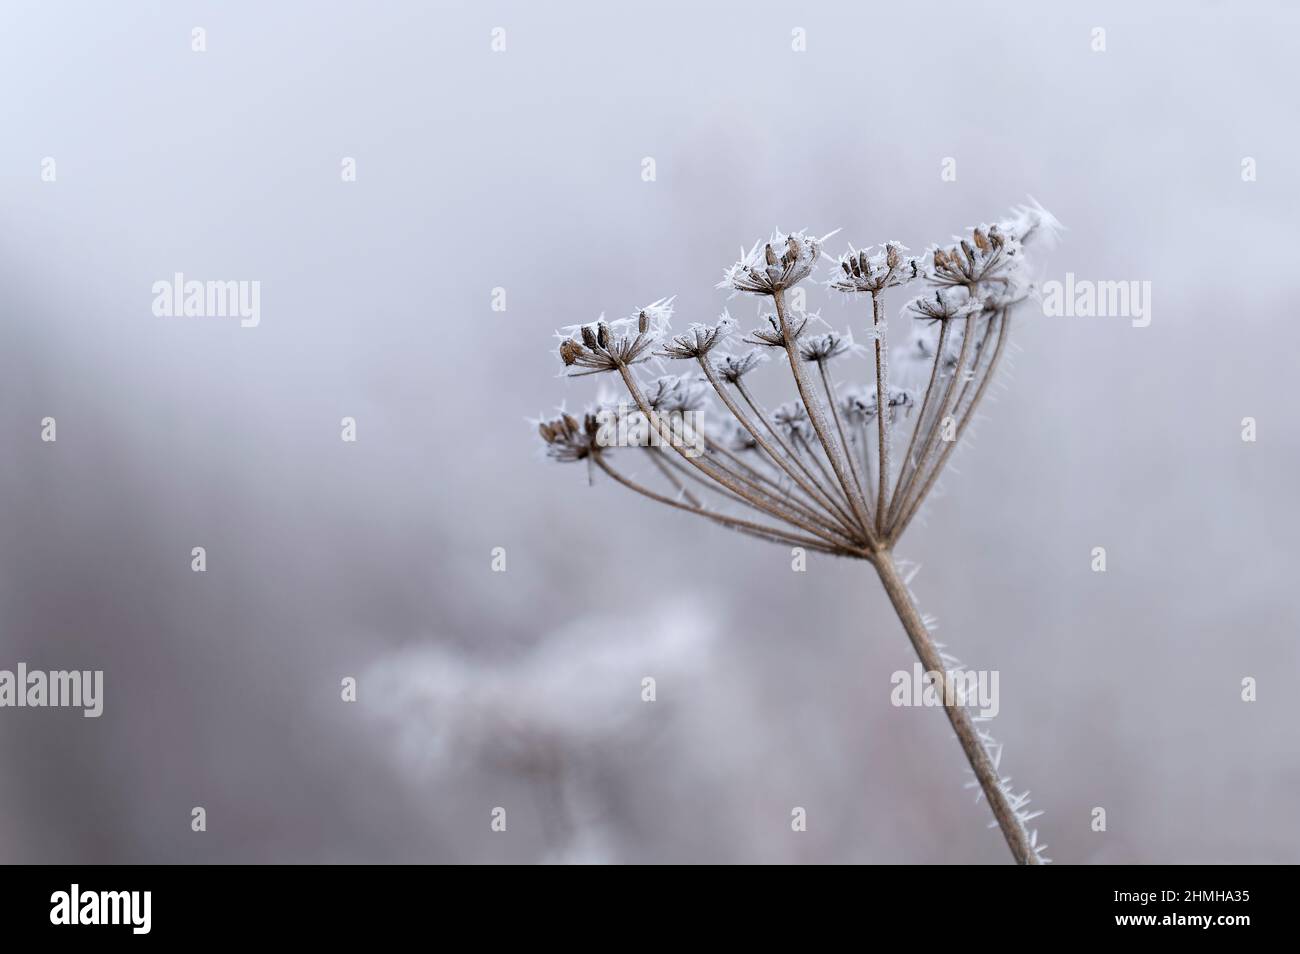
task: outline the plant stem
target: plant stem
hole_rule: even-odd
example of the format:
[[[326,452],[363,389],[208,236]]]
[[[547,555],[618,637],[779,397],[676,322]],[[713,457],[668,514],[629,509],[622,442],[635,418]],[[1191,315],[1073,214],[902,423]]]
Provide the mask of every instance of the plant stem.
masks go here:
[[[876,535],[883,537],[886,532],[886,518],[888,514],[888,484],[890,476],[890,438],[888,415],[890,411],[888,388],[888,368],[887,347],[882,326],[883,306],[878,293],[872,293],[873,328],[875,332],[876,410],[878,429],[879,472],[878,479],[878,499],[876,509]]]
[[[779,290],[773,293],[773,299],[792,374],[801,399],[817,437],[822,446],[841,489],[844,493],[864,534],[870,543],[874,543],[875,537],[861,491],[852,483],[840,449],[830,433],[820,404],[809,382],[795,339],[792,335],[785,311],[783,293]]]
[[[1028,865],[1042,863],[1030,845],[1028,834],[1010,804],[1000,783],[997,771],[966,709],[950,696],[947,684],[947,675],[940,655],[903,580],[899,574],[891,550],[878,551],[873,561],[882,583],[927,673],[938,673],[935,685],[943,701],[946,714],[1017,863]]]
[[[973,414],[994,376],[1007,341],[1010,316],[1008,309],[1002,309],[997,339],[992,357],[961,419],[957,424],[953,439],[940,453],[937,464],[925,479],[918,493],[914,494],[905,512],[901,513],[894,524],[893,530],[895,539],[903,532],[930,490],[938,476],[942,471],[951,452],[960,441]],[[964,387],[953,409],[954,414],[964,394]]]

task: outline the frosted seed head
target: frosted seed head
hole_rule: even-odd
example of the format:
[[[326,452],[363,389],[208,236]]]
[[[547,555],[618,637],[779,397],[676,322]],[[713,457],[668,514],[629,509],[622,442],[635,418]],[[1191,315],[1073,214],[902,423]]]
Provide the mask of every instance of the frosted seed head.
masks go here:
[[[873,388],[856,388],[846,391],[840,399],[839,406],[841,413],[850,424],[861,425],[874,420],[877,410],[876,394]]]
[[[917,297],[909,302],[905,309],[917,319],[936,322],[967,318],[980,313],[984,305],[983,299],[972,297],[963,286],[936,289],[933,293]]]
[[[920,270],[919,263],[904,256],[905,248],[901,243],[890,241],[873,253],[868,250],[851,249],[839,257],[840,273],[835,275],[825,284],[832,290],[848,294],[876,294],[887,288],[902,285],[916,277]]]
[[[596,449],[594,437],[600,426],[594,414],[587,413],[581,421],[569,413],[562,413],[555,417],[538,423],[538,432],[544,444],[547,456],[558,462],[572,462],[584,459],[591,455]]]
[[[726,270],[718,287],[728,288],[737,293],[772,295],[792,287],[808,277],[821,253],[822,240],[801,231],[788,234],[774,233],[769,241],[756,243],[752,249]],[[777,248],[783,249],[778,257]]]
[[[743,376],[767,359],[759,347],[755,347],[740,355],[724,355],[716,366],[718,372],[725,381],[731,384],[737,384]]]
[[[734,328],[734,321],[725,311],[716,324],[711,326],[697,323],[691,325],[684,334],[674,336],[663,347],[659,354],[664,357],[682,359],[700,358],[706,355],[726,338]]]
[[[811,429],[806,409],[801,402],[787,402],[777,407],[772,414],[772,423],[786,434],[791,440],[807,438]]]
[[[755,329],[743,340],[747,343],[774,348],[785,349],[785,338],[782,332],[779,318],[775,315],[767,315],[767,320],[770,327]],[[787,317],[787,325],[792,340],[798,340],[809,320],[806,315],[793,320]]]
[[[850,351],[851,341],[832,331],[824,334],[810,336],[799,340],[799,352],[804,361],[816,363],[821,363],[842,355]]]

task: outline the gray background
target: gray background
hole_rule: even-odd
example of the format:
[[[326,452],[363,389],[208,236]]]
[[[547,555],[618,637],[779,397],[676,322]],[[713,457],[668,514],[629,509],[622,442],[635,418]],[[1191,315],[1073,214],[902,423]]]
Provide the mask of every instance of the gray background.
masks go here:
[[[179,4],[5,3],[0,10],[0,414],[7,452],[0,456],[0,667],[105,669],[105,715],[91,721],[70,710],[0,710],[0,859],[7,861],[1008,861],[1007,849],[967,790],[958,747],[938,710],[891,708],[888,676],[914,659],[869,567],[819,558],[792,574],[787,552],[658,508],[574,467],[541,462],[528,417],[591,397],[593,385],[556,380],[552,329],[678,293],[678,322],[711,318],[727,301],[713,286],[738,249],[779,225],[922,247],[1034,196],[1070,227],[1058,248],[1037,257],[1042,277],[1152,281],[1154,321],[1020,318],[1013,377],[900,552],[924,565],[913,589],[967,665],[1000,670],[1004,768],[1033,792],[1049,854],[1061,862],[1285,862],[1300,854],[1294,495],[1300,453],[1292,400],[1299,337],[1290,214],[1297,208],[1295,6],[1281,3],[1055,4]],[[194,278],[262,281],[262,326],[152,315],[150,285],[178,270]],[[811,289],[829,321],[862,327],[862,311]],[[357,705],[338,699],[344,675],[361,680]],[[658,677],[659,702],[639,701],[640,677]],[[58,443],[39,442],[39,419],[57,417]],[[193,545],[208,548],[207,574],[189,571]],[[508,833],[488,830],[492,807],[508,808]],[[1090,572],[1090,549],[1107,547],[1109,572]],[[358,443],[339,440],[342,416],[358,418]],[[358,182],[340,182],[341,157],[357,157]],[[489,52],[491,27],[507,28],[507,52]],[[794,805],[808,809],[808,832],[789,831]],[[1258,418],[1258,443],[1239,440],[1245,415]],[[190,51],[191,27],[207,28],[208,52]],[[1092,807],[1108,810],[1108,832],[1089,831]],[[190,832],[194,805],[207,807],[208,832]],[[1246,675],[1259,679],[1259,701],[1239,701]],[[1258,182],[1241,181],[1241,157],[1258,160]],[[44,156],[57,159],[58,182],[39,181]],[[808,52],[791,52],[791,28],[807,29]],[[1107,52],[1090,51],[1092,27],[1107,28]],[[957,182],[939,180],[942,158],[957,158]],[[658,181],[641,181],[641,157],[656,158]],[[507,312],[489,309],[493,287],[507,288]],[[496,546],[507,548],[507,573],[489,571]],[[736,299],[731,310],[748,326],[756,305]]]

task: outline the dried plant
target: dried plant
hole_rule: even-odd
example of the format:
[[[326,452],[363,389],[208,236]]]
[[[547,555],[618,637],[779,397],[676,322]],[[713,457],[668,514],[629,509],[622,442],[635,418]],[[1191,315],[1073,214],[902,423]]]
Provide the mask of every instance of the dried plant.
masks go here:
[[[486,660],[434,644],[408,647],[381,657],[363,676],[383,737],[411,782],[426,790],[432,779],[446,785],[474,770],[503,771],[528,781],[547,861],[569,863],[618,863],[618,840],[612,837],[614,812],[596,771],[602,760],[617,750],[654,745],[672,718],[637,719],[621,688],[652,670],[660,680],[683,687],[713,671],[717,624],[709,607],[686,599],[671,605],[623,608],[613,617],[579,613],[528,651],[512,653],[509,660]]]
[[[580,416],[565,413],[537,424],[548,455],[558,461],[582,461],[644,497],[759,538],[871,563],[938,693],[983,795],[1019,864],[1047,861],[1028,822],[1039,813],[1028,810],[1028,793],[1017,795],[999,771],[1001,748],[976,722],[948,673],[958,667],[933,639],[930,624],[917,608],[893,551],[966,431],[1007,347],[1011,311],[1032,292],[1023,250],[1032,235],[1053,232],[1059,224],[1037,205],[1018,208],[1004,221],[971,229],[968,236],[913,257],[894,241],[871,251],[850,249],[836,259],[827,288],[870,303],[870,320],[865,348],[846,333],[814,333],[818,315],[791,312],[786,295],[812,275],[824,253],[823,240],[798,231],[759,242],[726,271],[719,287],[762,298],[773,310],[743,341],[750,349],[723,353],[736,325],[726,312],[714,325],[692,324],[684,334],[670,332],[671,300],[660,300],[628,318],[562,329],[559,355],[569,375],[612,374],[622,379],[633,404],[602,401]],[[886,325],[885,293],[909,285],[925,289],[901,309],[915,332],[900,356],[901,380],[916,379],[915,390],[894,383]],[[772,354],[784,360],[792,374],[797,400],[768,411],[750,384],[749,375]],[[840,390],[833,370],[845,357],[867,351],[875,372],[865,387]],[[689,362],[690,375],[645,380],[636,366],[666,360]],[[649,458],[660,489],[643,482],[613,460],[626,454]],[[708,390],[725,412],[725,424],[715,423],[705,407]]]

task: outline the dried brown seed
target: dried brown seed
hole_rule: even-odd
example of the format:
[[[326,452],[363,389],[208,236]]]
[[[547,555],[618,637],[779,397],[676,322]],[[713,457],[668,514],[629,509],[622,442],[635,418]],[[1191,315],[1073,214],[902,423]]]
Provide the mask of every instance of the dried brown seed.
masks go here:
[[[560,357],[566,366],[571,366],[581,355],[583,350],[581,345],[576,340],[568,339],[561,343],[559,350]]]

